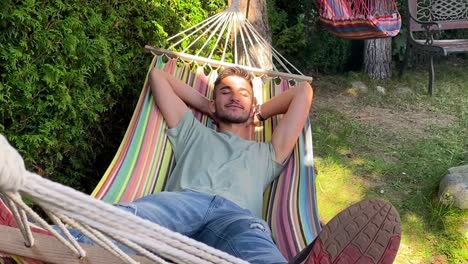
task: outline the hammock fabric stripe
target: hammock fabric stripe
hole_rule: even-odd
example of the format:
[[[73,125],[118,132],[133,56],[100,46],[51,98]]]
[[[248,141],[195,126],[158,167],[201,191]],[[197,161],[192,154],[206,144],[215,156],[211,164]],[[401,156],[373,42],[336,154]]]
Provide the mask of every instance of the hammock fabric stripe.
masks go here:
[[[91,195],[108,203],[129,202],[143,196],[162,191],[171,172],[175,165],[172,149],[165,132],[166,126],[161,114],[154,103],[150,90],[147,77],[135,110],[122,142],[111,164]],[[320,223],[318,218],[315,191],[315,177],[313,168],[305,166],[302,159],[305,155],[305,140],[312,140],[308,122],[283,172],[267,189],[264,193],[264,217],[270,225],[273,236],[280,250],[287,259],[291,259],[306,246],[314,240],[320,230]],[[163,56],[155,56],[150,68],[157,67],[181,79],[204,95],[209,97],[212,85],[217,76],[217,71],[213,70],[206,76],[200,66],[195,68],[188,64],[172,59],[168,59]],[[265,100],[288,89],[289,85],[288,81],[282,80],[278,85],[274,79],[268,79],[260,89],[263,94],[259,95]],[[280,118],[274,117],[264,122],[263,129],[257,129],[255,135],[257,140],[271,140],[271,135]],[[195,117],[208,127],[213,127],[213,123],[210,119],[198,112],[194,111]],[[311,150],[306,150],[311,154]]]
[[[338,36],[343,38],[354,39],[366,39],[391,37],[395,36],[399,33],[401,26],[401,17],[397,10],[395,3],[388,0],[379,3],[378,0],[373,0],[377,3],[372,3],[372,1],[354,0],[350,2],[346,0],[319,0],[320,8],[320,19],[325,29]],[[371,5],[381,5],[381,13],[373,15],[369,10]],[[350,4],[354,4],[352,9]]]

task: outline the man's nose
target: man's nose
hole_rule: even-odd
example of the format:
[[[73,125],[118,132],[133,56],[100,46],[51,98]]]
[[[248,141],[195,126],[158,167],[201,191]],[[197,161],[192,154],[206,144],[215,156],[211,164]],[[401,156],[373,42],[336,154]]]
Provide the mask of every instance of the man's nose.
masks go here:
[[[242,96],[241,92],[237,91],[235,91],[231,93],[231,99],[236,101],[240,101],[240,100]]]
[[[230,98],[232,101],[239,102],[240,98],[241,95],[238,93],[234,92],[232,93],[231,94],[231,98]]]

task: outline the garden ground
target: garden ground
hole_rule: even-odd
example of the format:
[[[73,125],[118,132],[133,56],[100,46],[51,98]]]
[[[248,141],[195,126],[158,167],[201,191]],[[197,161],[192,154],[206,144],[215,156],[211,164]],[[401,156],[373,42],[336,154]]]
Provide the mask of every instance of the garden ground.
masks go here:
[[[371,80],[361,73],[350,73],[343,76],[315,76],[314,84],[315,94],[312,112],[315,166],[318,173],[316,183],[319,213],[324,224],[344,208],[362,199],[373,197],[381,197],[392,202],[400,213],[402,224],[402,241],[395,263],[468,263],[468,212],[438,203],[436,197],[440,180],[447,174],[447,168],[468,164],[468,60],[453,58],[439,62],[436,66],[436,94],[432,97],[427,94],[427,71],[419,69],[413,69],[405,72],[401,78],[396,77],[384,82]],[[368,87],[368,91],[364,92],[353,84],[358,81],[362,82]]]

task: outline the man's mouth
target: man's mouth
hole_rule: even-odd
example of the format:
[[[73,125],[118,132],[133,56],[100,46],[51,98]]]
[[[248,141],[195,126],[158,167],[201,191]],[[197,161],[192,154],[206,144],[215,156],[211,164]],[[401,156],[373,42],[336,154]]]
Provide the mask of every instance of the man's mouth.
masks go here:
[[[245,108],[238,104],[227,104],[226,107],[229,108],[236,108],[243,109]]]

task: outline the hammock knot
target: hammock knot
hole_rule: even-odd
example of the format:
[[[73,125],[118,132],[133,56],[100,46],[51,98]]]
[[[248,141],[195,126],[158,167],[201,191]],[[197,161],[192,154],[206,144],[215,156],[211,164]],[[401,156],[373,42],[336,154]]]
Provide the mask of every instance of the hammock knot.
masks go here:
[[[10,192],[16,192],[22,187],[25,180],[26,175],[27,175],[23,159],[17,151],[12,147],[4,136],[0,133],[0,191]]]
[[[239,9],[240,5],[240,1],[238,0],[232,0],[231,5],[230,7],[235,9]]]

